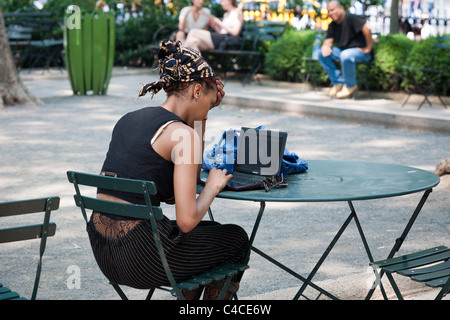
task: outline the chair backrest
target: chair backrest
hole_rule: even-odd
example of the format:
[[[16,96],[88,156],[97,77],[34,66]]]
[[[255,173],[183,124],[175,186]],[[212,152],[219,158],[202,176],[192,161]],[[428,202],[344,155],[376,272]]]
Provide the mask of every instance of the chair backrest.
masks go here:
[[[31,299],[33,300],[36,298],[40,277],[42,262],[42,257],[45,250],[47,237],[54,236],[56,231],[56,224],[50,222],[50,212],[59,208],[60,197],[50,197],[48,198],[30,199],[30,200],[6,202],[0,203],[0,217],[7,217],[27,214],[44,212],[44,219],[42,224],[34,225],[24,225],[15,227],[0,229],[0,243],[4,243],[41,238],[40,249],[40,256],[36,273],[35,282]]]
[[[57,27],[57,23],[52,18],[52,14],[49,12],[23,12],[21,13],[4,13],[4,19],[7,30],[12,25],[25,27],[32,34],[34,39],[52,39],[52,31]]]
[[[432,56],[429,64],[429,68],[432,68],[434,61],[435,58],[440,55],[442,49],[446,50],[450,50],[450,43],[444,43],[446,42],[450,42],[450,37],[442,36],[438,36],[434,45],[434,48]],[[445,72],[450,63],[450,55],[449,53],[449,57],[442,71],[444,71],[441,73],[445,73]]]
[[[447,69],[450,65],[450,37],[440,36],[441,37],[437,37],[437,41],[435,45],[435,46],[437,50],[442,49],[446,50],[448,58],[445,65],[443,69],[443,73],[445,73]],[[446,41],[447,43],[443,42]]]
[[[256,51],[262,49],[257,46],[263,41],[268,41],[273,42],[277,40],[284,32],[284,24],[276,23],[263,23],[259,22],[255,24],[253,23],[248,23],[244,24],[241,34],[243,38],[241,50],[245,50],[245,43],[249,42],[250,46],[249,50]]]
[[[160,220],[163,216],[161,207],[151,205],[150,195],[156,195],[156,188],[154,182],[121,178],[99,175],[68,171],[67,174],[69,182],[73,183],[75,188],[76,193],[74,197],[76,205],[81,208],[85,220],[88,221],[86,209],[127,217],[133,218],[155,220]],[[118,191],[139,194],[143,195],[147,204],[143,205],[107,201],[83,195],[81,194],[80,186],[84,186]]]
[[[100,212],[127,217],[150,220],[153,236],[163,266],[169,281],[173,287],[177,286],[169,266],[162,246],[156,221],[163,218],[162,209],[158,206],[152,206],[150,196],[156,194],[157,190],[154,182],[121,178],[108,176],[90,174],[71,171],[67,171],[68,180],[74,185],[76,193],[74,197],[76,205],[81,208],[84,219],[88,224],[87,209]],[[143,195],[146,203],[145,205],[107,201],[83,195],[81,189],[85,187],[99,188]]]

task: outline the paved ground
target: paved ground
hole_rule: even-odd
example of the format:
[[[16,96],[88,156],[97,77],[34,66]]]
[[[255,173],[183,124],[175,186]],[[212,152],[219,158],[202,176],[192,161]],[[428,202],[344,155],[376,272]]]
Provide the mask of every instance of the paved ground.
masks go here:
[[[64,174],[68,169],[95,173],[99,171],[106,152],[112,128],[121,115],[145,105],[158,105],[164,100],[164,94],[136,99],[141,84],[156,78],[149,70],[115,70],[107,96],[73,96],[66,75],[57,71],[45,74],[23,72],[21,76],[30,90],[43,100],[43,105],[35,107],[8,107],[0,111],[0,201],[6,201],[53,195],[61,196],[61,207],[52,217],[58,226],[57,235],[48,241],[39,294],[39,299],[118,299],[116,294],[99,271],[91,254],[80,212],[73,204],[73,191]],[[450,111],[439,105],[427,106],[417,111],[417,99],[401,109],[401,97],[368,99],[363,97],[355,100],[330,100],[324,92],[315,92],[299,85],[276,86],[272,83],[261,86],[256,83],[244,87],[238,82],[228,81],[225,87],[227,95],[222,106],[211,111],[208,122],[208,131],[263,125],[269,128],[283,128],[289,132],[288,148],[306,159],[330,159],[374,161],[406,165],[433,171],[438,162],[450,156]],[[268,204],[255,245],[305,276],[317,261],[348,214],[347,203],[297,204]],[[315,282],[344,299],[363,299],[372,278],[362,244],[359,240],[355,225],[351,224],[315,278]],[[416,195],[354,203],[375,259],[385,258],[421,197]],[[400,252],[404,253],[441,244],[450,245],[449,179],[445,176],[430,197]],[[301,284],[285,272],[279,272],[275,266],[254,255],[240,288],[240,299],[291,299]],[[1,246],[1,281],[25,295],[30,296],[38,249],[34,241]],[[240,203],[216,199],[212,207],[217,221],[240,224],[250,233],[258,208],[256,203]],[[435,292],[420,285],[400,281],[409,299],[423,299]],[[81,289],[70,288],[70,266],[79,266]],[[166,293],[157,293],[156,299],[171,299]],[[144,292],[132,292],[132,298],[143,298]],[[173,216],[173,207],[165,206],[167,216]],[[307,295],[314,297],[316,293],[312,289]],[[378,291],[374,298],[380,299]]]

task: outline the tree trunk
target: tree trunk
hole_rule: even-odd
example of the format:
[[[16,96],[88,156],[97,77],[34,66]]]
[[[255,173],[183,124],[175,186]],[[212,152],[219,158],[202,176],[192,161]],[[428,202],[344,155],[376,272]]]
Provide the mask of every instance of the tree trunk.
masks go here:
[[[31,94],[19,78],[16,67],[14,62],[9,44],[5,25],[1,5],[0,8],[0,93],[1,97],[0,102],[0,110],[6,105],[13,105],[17,104],[29,106],[32,106],[43,103],[37,98]]]
[[[391,2],[391,6],[390,25],[390,33],[393,34],[398,33],[399,31],[399,0],[392,0]]]

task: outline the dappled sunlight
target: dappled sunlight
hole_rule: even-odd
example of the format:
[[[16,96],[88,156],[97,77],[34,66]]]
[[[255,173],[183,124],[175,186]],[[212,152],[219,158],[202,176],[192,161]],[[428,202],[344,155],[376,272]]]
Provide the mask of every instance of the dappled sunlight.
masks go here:
[[[355,143],[354,146],[363,147],[367,147],[386,148],[397,148],[402,147],[406,144],[412,142],[398,139],[374,139],[372,140],[371,140],[359,143]]]
[[[141,75],[142,83],[128,83],[128,77],[113,77],[107,96],[66,96],[44,100],[44,105],[31,108],[14,107],[0,110],[0,194],[3,201],[58,195],[61,199],[60,208],[52,217],[58,226],[56,246],[53,238],[48,244],[46,270],[51,270],[54,278],[65,281],[67,265],[83,264],[83,276],[91,280],[97,278],[101,289],[108,287],[91,256],[83,218],[73,199],[74,187],[67,181],[66,170],[96,173],[100,171],[107,151],[114,125],[123,114],[147,106],[158,106],[166,99],[165,93],[137,98],[137,92],[142,84],[152,80],[151,76]],[[269,129],[288,131],[287,149],[307,160],[323,159],[385,162],[413,166],[432,171],[440,160],[450,156],[448,148],[448,135],[419,131],[402,130],[371,124],[305,116],[297,114],[263,110],[256,104],[252,108],[224,105],[212,109],[208,116],[206,133],[218,135],[230,128],[239,129],[243,126],[254,127],[262,125]],[[256,247],[272,255],[303,275],[310,272],[350,212],[346,202],[333,203],[267,203],[255,242]],[[372,201],[354,202],[374,257],[379,258],[386,256],[420,199],[420,194]],[[344,275],[356,275],[364,280],[367,258],[356,227],[353,221],[316,277],[320,280],[334,280]],[[449,189],[437,187],[432,193],[408,238],[408,242],[423,244],[438,242],[449,233],[448,214]],[[248,272],[241,290],[242,297],[249,297],[270,288],[274,289],[294,287],[302,284],[256,255],[252,255]],[[216,222],[240,224],[250,236],[260,205],[251,201],[232,201],[217,198],[211,206]],[[44,297],[64,297],[81,295],[59,288],[51,292],[42,291]],[[175,219],[175,207],[163,204],[163,211],[171,219]],[[292,97],[311,97],[293,89],[286,94]],[[266,96],[278,94],[282,89],[267,87]],[[50,260],[57,256],[60,270],[55,270]],[[253,284],[262,282],[268,287],[255,289]],[[242,93],[257,90],[251,86],[245,86]],[[358,100],[348,102],[357,106]]]

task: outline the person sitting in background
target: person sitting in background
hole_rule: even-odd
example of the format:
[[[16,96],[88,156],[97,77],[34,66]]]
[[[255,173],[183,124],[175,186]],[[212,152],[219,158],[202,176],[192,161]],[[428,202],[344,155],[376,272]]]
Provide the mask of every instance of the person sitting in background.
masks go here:
[[[325,71],[328,75],[333,86],[328,95],[332,97],[343,98],[349,97],[357,90],[356,73],[356,64],[359,62],[370,62],[373,58],[373,41],[371,31],[369,27],[361,17],[345,12],[339,1],[334,0],[328,3],[327,8],[329,17],[333,20],[329,26],[326,37],[319,53],[319,61]],[[335,61],[340,60],[342,70],[338,68]]]
[[[194,29],[189,32],[185,42],[186,46],[200,51],[204,50],[221,48],[222,44],[227,43],[228,48],[239,47],[241,39],[240,34],[244,21],[242,11],[237,8],[237,0],[221,0],[221,6],[226,11],[222,20],[216,17],[211,16],[209,23],[211,27],[214,31],[211,32],[206,30]]]
[[[189,31],[193,29],[202,29],[207,30],[209,27],[209,21],[211,17],[210,9],[203,7],[204,3],[204,0],[191,0],[191,6],[185,7],[180,11],[178,29],[179,29],[176,34],[176,40],[179,41],[184,42]]]

